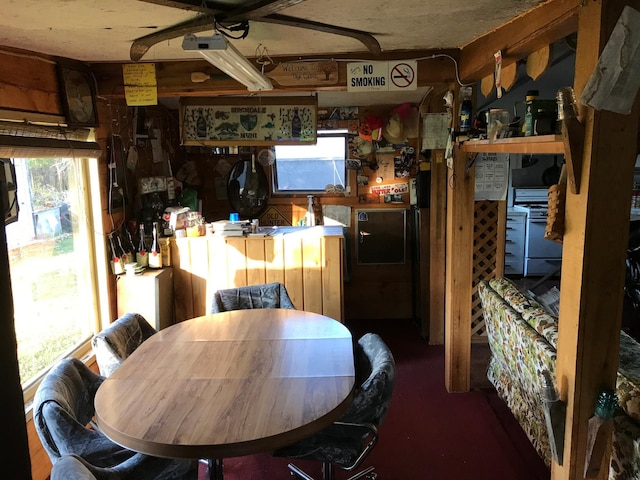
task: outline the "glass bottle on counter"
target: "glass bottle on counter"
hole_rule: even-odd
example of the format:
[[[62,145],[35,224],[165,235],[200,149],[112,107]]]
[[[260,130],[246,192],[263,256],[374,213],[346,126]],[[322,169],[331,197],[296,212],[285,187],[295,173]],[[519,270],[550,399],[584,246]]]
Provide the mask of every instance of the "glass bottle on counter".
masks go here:
[[[130,262],[136,262],[136,247],[134,242],[130,231],[126,224],[123,224],[122,229],[122,236],[127,249],[130,252],[131,256]]]
[[[152,242],[148,256],[148,266],[155,269],[162,268],[162,256],[158,233],[158,222],[153,222]]]
[[[117,245],[121,252],[124,264],[126,264],[134,262],[134,257],[133,253],[129,247],[128,249],[126,242],[122,242],[122,236],[115,232],[114,233],[116,239]]]
[[[309,195],[307,196],[308,200],[308,205],[307,212],[305,216],[305,222],[306,226],[315,226],[316,222],[315,221],[314,204],[313,206],[314,197],[313,195]]]
[[[145,240],[145,236],[144,225],[142,222],[139,227],[139,243],[138,250],[136,254],[136,260],[139,266],[146,267],[148,266],[148,252]]]
[[[120,253],[113,238],[113,232],[107,235],[108,239],[110,255],[110,264],[112,273],[117,274],[121,274],[125,272],[124,265],[124,260],[122,257],[122,253]]]

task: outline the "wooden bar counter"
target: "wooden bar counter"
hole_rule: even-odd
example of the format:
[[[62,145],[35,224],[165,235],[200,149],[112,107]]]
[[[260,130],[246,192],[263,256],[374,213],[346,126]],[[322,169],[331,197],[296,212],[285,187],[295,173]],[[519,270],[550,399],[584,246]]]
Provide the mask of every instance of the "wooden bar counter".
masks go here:
[[[264,283],[277,282],[284,284],[292,301],[297,309],[321,314],[343,322],[343,275],[344,239],[342,226],[318,226],[314,227],[279,227],[267,236],[224,237],[215,235],[192,238],[171,239],[171,258],[174,271],[174,294],[176,323],[209,313],[213,294],[216,290]]]

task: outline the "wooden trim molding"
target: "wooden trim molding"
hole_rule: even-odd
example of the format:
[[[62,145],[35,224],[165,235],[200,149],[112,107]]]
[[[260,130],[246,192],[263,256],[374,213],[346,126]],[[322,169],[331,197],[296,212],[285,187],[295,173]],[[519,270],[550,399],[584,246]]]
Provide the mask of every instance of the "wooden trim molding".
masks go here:
[[[526,57],[530,54],[577,31],[580,0],[550,0],[494,30],[478,38],[472,42],[462,47],[460,54],[460,76],[463,83],[467,83],[480,80],[493,72],[494,68],[494,53],[501,49],[503,60],[503,68],[510,64]]]

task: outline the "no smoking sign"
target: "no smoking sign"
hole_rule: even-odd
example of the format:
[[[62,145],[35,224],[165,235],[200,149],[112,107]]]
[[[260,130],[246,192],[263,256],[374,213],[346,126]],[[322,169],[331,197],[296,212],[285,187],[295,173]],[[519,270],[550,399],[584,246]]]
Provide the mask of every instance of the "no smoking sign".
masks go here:
[[[391,84],[399,90],[412,89],[416,89],[415,74],[415,65],[411,65],[407,63],[398,63],[394,65],[390,65],[390,76]]]
[[[416,90],[417,88],[416,76],[417,68],[417,61],[402,61],[397,63],[389,62],[389,90]]]
[[[403,60],[401,61],[357,62],[351,62],[347,64],[347,91],[392,91],[413,90],[417,89],[417,60]]]

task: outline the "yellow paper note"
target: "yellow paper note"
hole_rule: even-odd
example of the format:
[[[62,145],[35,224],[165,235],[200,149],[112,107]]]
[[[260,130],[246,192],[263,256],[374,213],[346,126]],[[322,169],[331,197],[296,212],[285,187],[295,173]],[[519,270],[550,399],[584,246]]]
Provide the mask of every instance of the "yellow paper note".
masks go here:
[[[126,102],[128,106],[136,106],[157,105],[157,86],[155,70],[155,64],[151,63],[145,63],[141,64],[123,64],[123,78]]]

